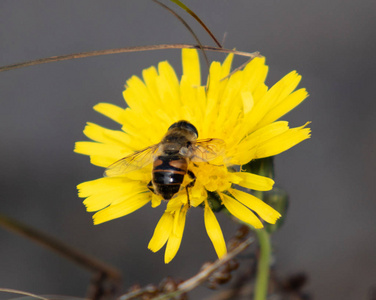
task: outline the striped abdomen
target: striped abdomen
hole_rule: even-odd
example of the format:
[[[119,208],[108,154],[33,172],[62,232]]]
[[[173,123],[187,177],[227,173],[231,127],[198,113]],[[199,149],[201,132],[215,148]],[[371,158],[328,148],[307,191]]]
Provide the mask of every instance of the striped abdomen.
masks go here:
[[[183,183],[184,177],[187,172],[188,166],[187,159],[179,155],[171,155],[159,156],[154,160],[153,167],[153,179],[152,181],[155,193],[160,195],[166,200],[170,200],[180,189],[181,184]]]

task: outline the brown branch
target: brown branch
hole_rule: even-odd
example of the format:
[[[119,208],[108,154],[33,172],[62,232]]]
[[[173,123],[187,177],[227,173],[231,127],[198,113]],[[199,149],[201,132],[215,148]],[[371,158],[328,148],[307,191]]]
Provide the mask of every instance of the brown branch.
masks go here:
[[[184,44],[162,44],[158,45],[139,46],[129,47],[94,51],[77,53],[65,55],[49,57],[26,62],[9,65],[0,67],[0,72],[7,71],[19,68],[37,65],[47,63],[81,58],[104,55],[124,53],[144,51],[159,50],[174,49],[191,48],[200,49],[200,45]],[[258,52],[254,52],[252,53],[233,50],[209,46],[202,46],[201,48],[205,50],[224,53],[234,53],[232,54],[253,58],[258,56],[261,54]]]
[[[180,1],[178,0],[169,0],[176,4],[183,9],[188,13],[201,25],[214,41],[217,45],[218,47],[222,48],[222,46],[219,42],[214,35],[205,24],[193,11]]]
[[[241,65],[240,66],[236,68],[226,76],[219,80],[222,81],[230,77],[235,73],[240,70],[244,68],[253,58],[251,58],[249,59]]]
[[[208,58],[204,49],[203,50],[203,46],[198,37],[193,30],[184,19],[173,10],[167,6],[157,0],[151,0],[156,3],[165,9],[178,19],[186,28],[191,34],[192,35],[199,46],[201,51],[202,51],[205,61],[207,65],[208,71],[210,67]]]
[[[13,289],[4,288],[0,288],[0,292],[10,293],[14,294],[18,294],[31,297],[34,298],[44,300],[49,300],[49,299],[38,295],[27,292],[22,291]]]
[[[229,251],[225,256],[211,264],[189,279],[179,284],[176,291],[171,292],[163,294],[160,294],[157,296],[149,298],[155,300],[160,300],[173,299],[173,298],[190,291],[197,287],[208,279],[212,273],[213,273],[221,267],[247,248],[254,240],[252,236]],[[141,296],[142,294],[147,292],[146,288],[136,292],[132,292],[124,295],[119,298],[119,300],[126,300],[133,299],[138,296]]]
[[[0,214],[0,226],[27,238],[31,240],[40,244],[46,248],[52,250],[62,256],[93,272],[97,273],[101,273],[106,274],[107,278],[111,279],[115,282],[119,282],[121,277],[120,272],[116,269],[95,258],[83,253],[76,249],[70,246],[65,244],[59,240],[53,237],[48,235],[10,218]]]

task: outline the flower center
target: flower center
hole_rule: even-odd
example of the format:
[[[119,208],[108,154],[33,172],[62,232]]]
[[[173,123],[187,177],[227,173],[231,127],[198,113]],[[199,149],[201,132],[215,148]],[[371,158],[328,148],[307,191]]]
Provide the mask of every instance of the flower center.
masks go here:
[[[229,189],[231,186],[231,184],[227,168],[223,165],[213,165],[209,163],[201,163],[196,166],[192,166],[192,170],[196,177],[196,181],[200,182],[205,188],[207,190],[212,192],[217,191],[223,191]]]

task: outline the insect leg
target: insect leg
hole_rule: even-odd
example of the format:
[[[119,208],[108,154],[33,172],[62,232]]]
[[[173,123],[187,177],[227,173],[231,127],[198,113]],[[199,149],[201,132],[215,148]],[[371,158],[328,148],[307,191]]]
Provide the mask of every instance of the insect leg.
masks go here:
[[[156,194],[153,186],[152,181],[150,181],[147,186],[148,189],[155,194]]]
[[[188,176],[193,180],[188,184],[187,184],[185,188],[186,190],[188,203],[188,207],[190,207],[190,202],[188,188],[193,187],[195,183],[196,179],[196,177],[194,173],[192,171],[188,170],[187,172]]]
[[[188,189],[188,185],[184,188],[186,189],[187,197],[188,208],[190,208],[190,201]]]
[[[192,171],[188,170],[187,172],[188,176],[193,180],[186,186],[189,187],[193,187],[195,183],[196,179],[196,177],[194,173]]]

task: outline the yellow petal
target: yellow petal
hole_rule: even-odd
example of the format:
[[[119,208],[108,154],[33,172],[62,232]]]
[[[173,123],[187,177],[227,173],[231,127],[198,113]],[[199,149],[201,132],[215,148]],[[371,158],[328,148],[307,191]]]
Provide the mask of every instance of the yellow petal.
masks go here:
[[[109,166],[113,163],[119,159],[114,159],[113,157],[98,155],[90,155],[90,161],[93,165],[101,167],[105,167],[105,168]]]
[[[216,124],[218,112],[219,105],[218,104],[218,100],[220,93],[220,84],[221,76],[220,78],[221,70],[221,64],[218,62],[213,62],[210,67],[208,81],[207,99],[206,103],[207,103],[205,110],[205,116],[203,121],[203,125],[202,138],[210,137],[211,131],[216,128]]]
[[[201,83],[201,75],[199,58],[198,53],[196,49],[182,49],[182,59],[183,75],[191,86],[199,86]]]
[[[146,69],[144,69],[142,73],[145,84],[148,90],[148,93],[152,99],[153,100],[149,103],[151,110],[151,111],[155,111],[156,108],[160,107],[161,103],[161,101],[158,95],[157,79],[158,75],[157,69],[153,66]]]
[[[113,178],[103,177],[105,178],[100,178],[95,180],[89,181],[84,182],[76,186],[79,191],[79,197],[84,198],[85,198],[99,192],[99,193],[103,192],[107,192],[107,191],[117,187],[120,185],[126,184],[129,180],[122,178],[116,177],[118,178]]]
[[[301,75],[299,75],[296,71],[292,71],[286,75],[273,86],[270,90],[276,89],[277,93],[278,96],[273,99],[273,105],[277,105],[278,104],[290,94],[295,90],[301,80]]]
[[[269,223],[274,224],[277,220],[277,219],[281,217],[281,214],[274,209],[258,198],[248,193],[241,191],[233,189],[230,189],[229,192],[240,202],[244,205],[256,212],[262,219]]]
[[[256,145],[264,142],[268,140],[289,130],[288,122],[286,121],[279,121],[267,125],[257,130],[252,133],[242,141],[241,140],[240,147],[244,144],[249,144],[245,146],[249,149],[250,145]]]
[[[299,82],[302,77],[294,71],[288,74],[267,91],[267,93],[259,100],[255,103],[254,107],[251,112],[248,116],[249,122],[248,126],[250,130],[256,130],[262,126],[260,125],[266,114],[279,104],[295,89]]]
[[[101,209],[111,204],[114,204],[138,193],[147,191],[145,183],[133,181],[123,177],[116,177],[110,178],[106,177],[98,179],[82,183],[77,186],[79,193],[79,197],[85,198],[84,203],[88,211],[96,211]]]
[[[124,109],[112,104],[108,103],[99,103],[93,107],[95,111],[96,111],[104,115],[118,123],[122,124],[127,121],[124,117]]]
[[[151,197],[150,193],[146,193],[138,194],[119,203],[108,207],[100,211],[93,215],[94,223],[95,225],[114,219],[127,215],[137,210],[149,202]]]
[[[304,100],[308,97],[308,94],[305,88],[296,91],[288,96],[265,115],[258,125],[260,127],[273,122],[286,114],[297,106]]]
[[[166,61],[164,62],[159,63],[158,68],[159,73],[160,77],[164,78],[165,82],[168,83],[169,88],[170,90],[169,91],[175,101],[173,102],[178,102],[179,96],[178,91],[179,93],[179,81],[176,75],[174,68]]]
[[[220,105],[218,114],[217,119],[217,123],[221,126],[229,127],[233,128],[239,120],[238,116],[240,115],[243,108],[243,103],[242,99],[239,95],[240,86],[242,79],[243,73],[239,71],[233,74],[227,81],[225,86],[221,87],[220,94]],[[221,85],[223,85],[223,81],[221,81]]]
[[[154,105],[155,101],[155,97],[150,92],[149,88],[145,84],[140,78],[136,76],[132,76],[131,78],[127,80],[126,84],[126,88],[123,92],[123,96],[128,106],[134,113],[138,115],[142,114],[144,116],[143,121],[148,124],[151,124],[151,118],[154,112],[156,107]]]
[[[180,87],[175,73],[171,65],[167,62],[159,62],[158,69],[160,76],[157,77],[157,82],[158,94],[161,100],[161,105],[160,109],[164,111],[171,117],[175,115],[178,110],[178,113],[181,105],[179,93]]]
[[[173,231],[172,231],[168,240],[165,252],[165,262],[166,264],[170,262],[175,256],[180,246],[183,235],[188,207],[184,206],[180,212],[176,211],[174,218],[178,220],[174,220],[175,226],[176,226]]]
[[[226,245],[221,228],[214,214],[207,203],[206,202],[204,216],[206,230],[209,237],[212,243],[219,258],[220,258],[227,253]]]
[[[310,132],[311,132],[309,128],[304,128],[309,122],[304,125],[300,127],[290,129],[287,131],[265,142],[258,146],[257,151],[255,154],[255,158],[260,158],[272,156],[279,154],[289,149],[304,140],[310,138]]]
[[[228,160],[227,164],[230,165],[243,165],[249,162],[253,159],[255,158],[256,149],[253,144],[249,149],[242,147],[238,149],[236,148],[228,152]]]
[[[143,193],[148,191],[145,185],[135,182],[130,181],[125,184],[120,185],[110,190],[98,192],[86,198],[83,202],[88,212],[98,211],[106,207],[111,204],[111,205],[115,205],[124,201],[128,201],[128,199],[134,197],[135,195]]]
[[[125,156],[124,153],[124,147],[122,147],[118,145],[104,144],[95,142],[86,142],[82,141],[84,142],[76,142],[75,145],[74,152],[87,155],[97,155],[109,157],[113,157],[113,161],[115,161]]]
[[[221,79],[229,75],[231,69],[232,63],[234,56],[234,54],[233,53],[229,53],[223,63],[221,69]],[[222,81],[223,83],[223,80]]]
[[[154,233],[148,245],[148,247],[151,251],[156,252],[160,250],[167,241],[169,237],[171,232],[172,232],[173,222],[174,219],[172,214],[167,212],[165,212],[162,216],[157,225],[154,231]]]
[[[167,116],[167,121],[161,122],[159,118],[162,118],[163,114],[160,114],[158,110],[154,110],[153,117],[154,121],[152,126],[146,122],[140,120],[140,114],[136,114],[132,109],[126,109],[124,114],[127,119],[127,123],[122,126],[122,130],[128,134],[132,139],[132,144],[133,148],[139,150],[160,142],[163,136],[167,129],[171,124],[168,120],[170,117]]]
[[[226,195],[227,194],[220,193],[223,203],[230,213],[237,218],[242,221],[246,223],[251,225],[256,228],[262,228],[263,226],[262,222],[258,219],[258,217],[246,207],[235,199]]]
[[[255,131],[239,142],[237,146],[229,150],[227,154],[231,157],[230,162],[237,165],[242,165],[247,163],[256,157],[257,147],[261,144],[289,130],[288,122],[284,121],[279,121],[267,125]]]
[[[241,96],[243,104],[243,110],[244,114],[246,114],[251,111],[252,107],[253,107],[254,103],[253,97],[251,92],[247,91],[243,91],[241,94]]]
[[[84,130],[84,134],[89,138],[97,142],[112,144],[117,145],[121,147],[127,147],[127,148],[131,147],[129,151],[133,151],[132,143],[132,139],[125,133],[121,131],[117,130],[111,130],[100,126],[90,122],[88,122]]]
[[[189,189],[190,197],[190,203],[192,207],[196,207],[202,203],[207,197],[207,192],[201,182],[197,181],[196,182],[193,187]]]
[[[233,157],[232,163],[237,164],[244,164],[255,158],[256,149],[258,145],[288,130],[288,122],[284,121],[279,121],[267,125],[259,129],[252,133],[242,140],[239,143],[236,147],[228,151],[229,156]]]
[[[181,191],[178,195],[169,200],[166,207],[166,212],[168,212],[172,213],[180,209],[182,205],[183,204],[187,203],[187,196],[185,192],[186,191]]]
[[[243,76],[242,89],[251,92],[256,102],[261,98],[262,93],[259,92],[260,89],[266,92],[267,88],[264,83],[267,76],[268,70],[268,66],[265,65],[265,57],[256,57],[249,63],[245,67],[243,71],[244,75]]]
[[[162,200],[161,196],[155,195],[157,194],[152,193],[152,207],[154,208],[160,205]]]
[[[251,173],[245,172],[235,172],[235,176],[241,178],[241,181],[238,181],[236,184],[249,189],[261,191],[267,191],[272,189],[274,184],[274,181],[270,178]]]

